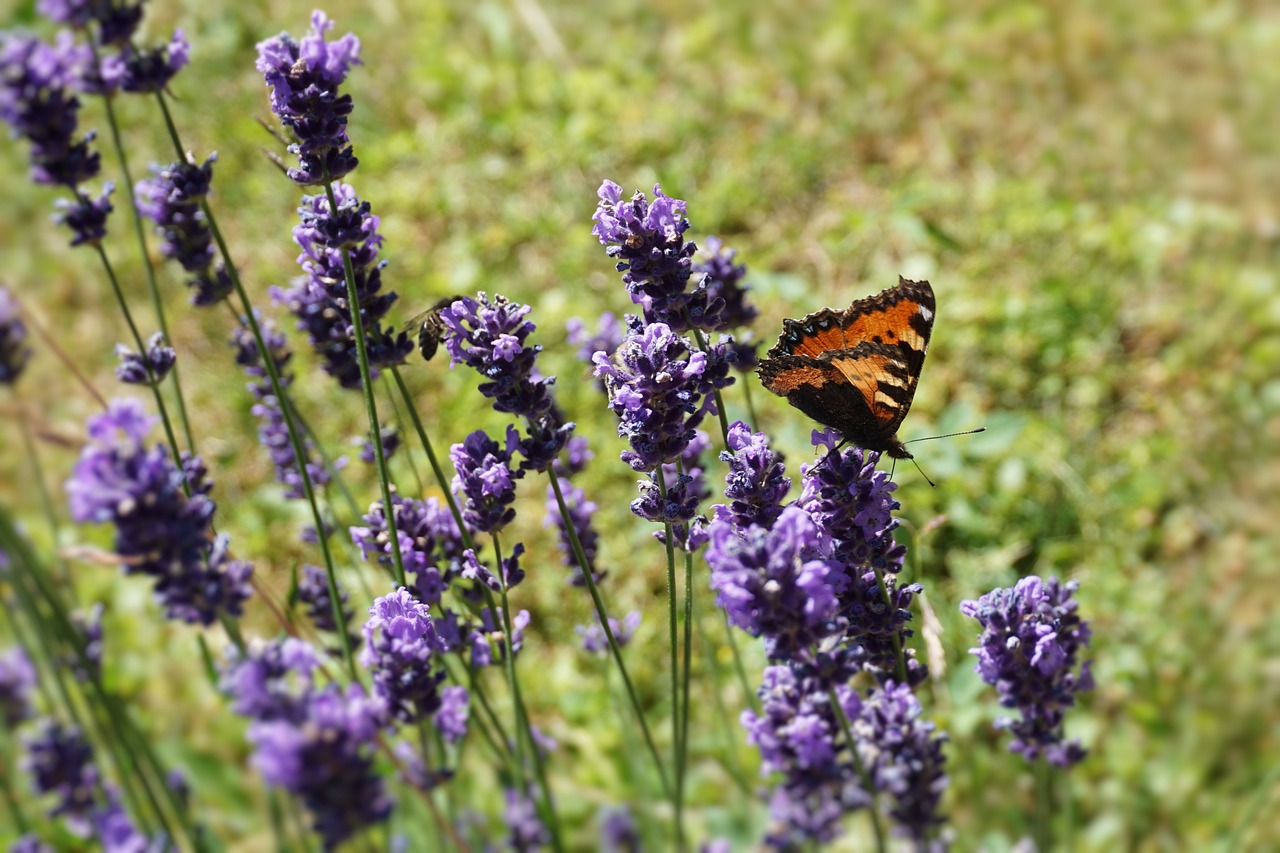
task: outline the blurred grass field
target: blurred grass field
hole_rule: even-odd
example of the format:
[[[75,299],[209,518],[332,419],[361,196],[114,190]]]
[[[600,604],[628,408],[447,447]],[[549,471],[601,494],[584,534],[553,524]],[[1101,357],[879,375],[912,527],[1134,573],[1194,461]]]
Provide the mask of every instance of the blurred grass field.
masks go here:
[[[401,293],[400,320],[444,294],[481,289],[529,302],[561,402],[598,454],[582,483],[599,505],[608,590],[620,610],[641,608],[647,621],[629,657],[655,697],[663,690],[663,553],[627,510],[635,478],[618,460],[613,420],[563,335],[565,319],[628,310],[626,293],[589,228],[601,179],[687,199],[694,240],[713,233],[740,252],[761,311],[755,337],[771,344],[783,319],[880,291],[902,276],[931,279],[940,305],[930,353],[904,438],[987,425],[986,434],[919,445],[916,455],[938,489],[899,465],[903,528],[942,641],[925,705],[951,737],[949,810],[960,849],[1006,850],[1029,829],[1032,779],[991,733],[992,693],[978,682],[965,651],[977,635],[955,604],[1031,572],[1080,579],[1082,611],[1093,625],[1096,687],[1068,724],[1093,753],[1072,775],[1071,850],[1203,850],[1280,848],[1280,671],[1280,229],[1280,160],[1275,155],[1280,12],[1270,4],[944,3],[718,3],[701,0],[575,4],[512,0],[412,4],[329,2],[337,33],[357,32],[366,65],[351,76],[352,136],[362,166],[349,179],[382,219],[387,286]],[[181,25],[193,43],[192,65],[175,80],[178,126],[199,158],[216,149],[215,205],[246,280],[258,298],[293,275],[296,192],[261,152],[277,146],[256,122],[268,112],[252,46],[280,30],[305,31],[310,3],[152,2],[146,31],[155,39]],[[269,840],[259,781],[246,768],[242,727],[197,672],[193,632],[163,624],[142,583],[78,565],[81,598],[107,598],[109,670],[171,758],[191,770],[201,815],[244,850]],[[569,820],[588,828],[595,807],[624,786],[634,749],[617,730],[598,664],[567,643],[590,610],[586,596],[569,596],[542,520],[542,487],[523,491],[517,528],[545,560],[519,593],[535,620],[521,666],[544,679],[532,691],[536,723],[561,743],[552,765]],[[173,268],[161,268],[199,442],[218,484],[220,525],[282,595],[293,562],[311,558],[295,534],[304,514],[280,498],[227,346],[227,315],[191,310]],[[91,254],[71,251],[49,219],[53,194],[27,183],[24,148],[0,145],[0,275],[105,393],[114,393],[111,349],[124,330]],[[5,422],[25,416],[50,436],[42,456],[51,487],[60,487],[93,404],[40,342],[18,398],[0,397]],[[456,442],[473,423],[502,424],[473,392],[474,378],[437,360],[410,372],[436,442]],[[333,446],[363,431],[363,405],[317,372],[296,336],[299,404]],[[18,507],[37,542],[48,545],[13,424],[0,424],[0,502]],[[693,776],[694,821],[705,831],[740,834],[720,767],[704,761]],[[810,422],[757,386],[751,390],[764,427],[788,453],[790,474],[808,457]],[[170,153],[149,103],[120,101],[135,170]],[[119,211],[109,251],[148,317],[136,246]],[[737,739],[741,761],[755,761],[736,726],[728,733],[710,710],[694,720],[695,744]],[[348,471],[363,504],[377,494],[370,472],[356,460]],[[30,4],[7,4],[0,21],[39,28]],[[746,417],[741,387],[728,391],[730,417]],[[83,121],[107,134],[99,104],[88,103]],[[273,630],[261,605],[249,613],[250,631]],[[62,542],[102,541],[101,532],[73,532]]]

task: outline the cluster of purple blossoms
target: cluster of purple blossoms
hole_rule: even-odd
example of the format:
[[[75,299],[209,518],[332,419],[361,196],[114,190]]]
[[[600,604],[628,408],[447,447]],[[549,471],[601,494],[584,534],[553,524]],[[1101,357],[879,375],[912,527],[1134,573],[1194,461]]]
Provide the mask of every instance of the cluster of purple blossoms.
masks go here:
[[[412,723],[437,712],[441,707],[441,684],[447,675],[436,657],[447,649],[433,629],[426,605],[415,599],[406,588],[402,587],[387,595],[377,598],[369,610],[370,618],[363,626],[365,645],[360,662],[372,672],[374,696],[385,704],[389,714],[402,723]]]
[[[711,523],[707,561],[711,569],[711,585],[730,622],[755,637],[764,637],[767,657],[772,661],[810,661],[817,645],[837,631],[837,590],[845,581],[841,564],[821,558],[822,535],[805,510],[793,504],[783,510],[772,526],[752,525],[743,529],[719,517]]]
[[[394,427],[381,427],[380,432],[380,439],[385,460],[390,459],[401,445],[402,440],[400,432]],[[372,442],[366,438],[359,439],[360,447],[357,457],[364,463],[371,465],[376,463],[376,450]]]
[[[677,461],[694,438],[696,429],[706,416],[716,412],[712,392],[728,384],[728,362],[718,357],[718,349],[709,354],[693,349],[666,324],[657,323],[628,338],[611,358],[599,352],[594,357],[595,375],[604,379],[610,398],[610,407],[620,419],[618,434],[631,444],[621,457],[637,472],[652,472],[662,464]]]
[[[578,317],[570,318],[566,323],[567,338],[570,344],[578,347],[577,355],[579,359],[589,364],[593,363],[595,353],[602,352],[607,356],[612,356],[628,335],[629,331],[616,317],[612,312],[604,312],[599,317],[597,331],[593,334],[588,333],[584,322]]]
[[[234,282],[221,260],[215,264],[212,236],[202,205],[210,191],[215,153],[200,166],[191,159],[162,166],[152,165],[153,176],[137,182],[136,196],[139,213],[155,222],[161,241],[160,250],[163,256],[178,263],[190,276],[187,285],[192,291],[191,304],[202,307],[217,304],[231,292]]]
[[[824,681],[787,666],[767,667],[761,692],[762,714],[744,711],[741,719],[751,741],[761,749],[764,772],[783,774],[769,806],[774,825],[766,841],[780,849],[833,840],[841,831],[840,822],[847,813],[872,805],[872,792],[888,796],[887,811],[893,821],[895,833],[913,840],[916,849],[941,849],[945,845],[935,837],[942,820],[939,814],[940,799],[947,785],[942,748],[945,738],[935,733],[933,725],[921,719],[921,707],[909,687],[891,682],[876,686],[865,699],[846,685],[829,688]],[[858,752],[851,753],[839,718],[831,703],[835,695]]]
[[[143,3],[107,2],[100,0],[37,0],[37,11],[49,21],[82,30],[95,22],[99,28],[99,44],[120,44],[129,40],[136,30],[143,16]]]
[[[0,721],[7,729],[12,729],[32,715],[31,694],[36,684],[36,672],[26,652],[20,647],[15,647],[0,653]]]
[[[133,93],[152,93],[164,90],[172,79],[189,62],[189,45],[181,30],[176,30],[167,44],[152,48],[138,48],[131,41],[143,17],[142,3],[106,2],[99,0],[40,0],[36,9],[45,17],[55,23],[87,31],[97,46],[101,58],[95,67],[89,54],[81,73],[80,88],[87,93],[107,95],[117,91]],[[113,52],[106,52],[105,48],[119,48]]]
[[[271,90],[271,108],[297,140],[288,150],[299,158],[299,167],[287,170],[290,179],[303,186],[338,181],[358,165],[347,132],[347,122],[353,106],[351,96],[338,93],[352,65],[359,64],[360,42],[354,34],[348,34],[330,43],[324,35],[335,26],[322,11],[312,13],[310,30],[299,42],[286,33],[259,43],[256,67]]]
[[[168,345],[162,333],[157,332],[148,340],[145,353],[140,354],[133,351],[123,344],[118,344],[115,353],[120,362],[115,371],[118,380],[125,384],[144,385],[157,385],[163,381],[176,363],[176,351]]]
[[[919,584],[899,585],[897,579],[905,554],[905,547],[894,542],[893,533],[899,523],[891,514],[900,504],[891,496],[896,485],[874,467],[879,454],[855,448],[837,451],[832,430],[814,433],[815,446],[827,446],[829,456],[804,469],[804,486],[800,502],[829,540],[828,557],[841,565],[847,581],[837,590],[838,611],[845,627],[845,638],[862,667],[881,681],[891,677],[917,685],[927,677],[927,671],[904,642],[912,633],[906,626],[911,619],[910,602],[922,590]],[[905,673],[898,672],[901,661],[905,661]]]
[[[642,841],[634,818],[630,810],[625,806],[602,808],[600,822],[600,840],[602,853],[642,853]]]
[[[330,633],[346,632],[353,612],[347,606],[348,594],[341,586],[337,586],[340,609],[343,617],[341,628],[337,623],[325,569],[311,564],[304,564],[297,586],[297,600],[305,606],[307,615],[318,630]]]
[[[468,641],[471,651],[470,666],[480,668],[503,663],[508,645],[504,624],[502,608],[498,607],[496,614],[488,608],[481,610],[479,624],[467,626],[469,633]],[[518,655],[522,648],[524,633],[531,621],[531,615],[525,610],[521,610],[512,615],[512,630],[510,641],[512,653]],[[462,648],[461,644],[454,641],[451,636],[441,632],[449,649]]]
[[[575,630],[580,636],[582,649],[588,653],[598,655],[605,655],[609,651],[607,637],[601,624],[597,621],[592,624],[575,626]],[[619,647],[625,647],[633,637],[642,620],[641,614],[637,611],[631,611],[621,621],[613,617],[609,617],[609,627]]]
[[[250,563],[229,559],[227,538],[213,535],[212,521],[215,505],[209,495],[212,486],[198,457],[187,457],[180,471],[162,446],[147,447],[144,441],[155,421],[133,400],[115,400],[106,412],[89,420],[89,439],[66,486],[72,518],[80,523],[111,523],[116,527],[115,550],[123,559],[126,572],[146,574],[156,579],[155,594],[169,618],[207,625],[222,616],[238,616],[249,592]]]
[[[258,348],[256,339],[244,319],[235,330],[232,342],[236,349],[236,361],[250,379],[247,388],[256,401],[251,411],[259,421],[258,438],[271,457],[277,482],[285,486],[287,499],[301,499],[305,494],[303,479],[280,400],[275,396],[271,380]],[[292,386],[293,377],[288,368],[292,355],[284,335],[271,320],[260,320],[259,328],[273,363],[282,391]],[[330,481],[330,473],[310,439],[302,437],[302,446],[307,457],[306,470],[313,485],[322,486]]]
[[[387,819],[393,804],[373,766],[378,733],[386,720],[386,708],[355,685],[344,690],[334,683],[318,687],[314,680],[319,660],[313,647],[301,640],[290,638],[269,643],[253,642],[243,656],[234,652],[220,683],[233,701],[233,710],[252,720],[247,737],[256,749],[251,761],[270,785],[281,787],[298,797],[311,813],[314,829],[320,834],[326,849],[333,849],[360,830]]]
[[[587,498],[583,490],[575,486],[565,477],[560,477],[558,482],[573,532],[578,540],[592,576],[597,583],[605,577],[606,573],[596,567],[599,544],[599,536],[592,523],[592,519],[598,508],[597,504]],[[580,564],[572,542],[569,528],[562,513],[553,488],[549,484],[546,494],[546,513],[544,526],[557,528],[558,534],[557,542],[563,562],[571,571],[569,583],[575,586],[585,586],[584,568]]]
[[[520,448],[525,460],[521,467],[541,472],[547,470],[565,447],[574,429],[574,424],[565,422],[555,405],[551,390],[556,377],[543,377],[536,371],[536,361],[542,346],[528,344],[528,338],[537,326],[527,319],[530,306],[512,302],[499,294],[492,297],[481,291],[475,298],[461,297],[439,313],[445,328],[443,340],[451,356],[451,365],[464,364],[478,372],[484,380],[477,389],[492,401],[495,411],[525,418],[530,434],[521,440]]]
[[[120,51],[103,57],[98,69],[99,76],[106,92],[118,90],[138,94],[149,94],[163,91],[178,72],[188,64],[190,47],[181,29],[174,31],[168,43],[153,47],[138,47],[132,44],[122,44]]]
[[[710,292],[704,275],[698,285],[689,291],[696,245],[683,239],[690,222],[685,218],[686,202],[664,195],[656,184],[652,203],[639,191],[628,201],[622,201],[622,188],[617,184],[606,179],[598,190],[598,203],[592,233],[614,258],[633,302],[641,306],[644,323],[648,325],[661,323],[680,333],[689,330],[717,331],[725,328],[723,317],[725,299]]]
[[[757,309],[748,303],[746,297],[749,290],[742,282],[746,274],[746,266],[734,263],[736,251],[725,247],[719,238],[712,236],[706,239],[703,247],[709,254],[705,260],[694,262],[693,272],[703,274],[710,302],[724,302],[720,315],[723,330],[735,333],[750,326],[758,315]],[[755,343],[735,341],[732,346],[735,353],[733,364],[735,369],[745,373],[753,370],[757,362]]]
[[[27,330],[20,316],[18,304],[7,287],[0,286],[0,384],[13,385],[23,371],[31,354],[30,348],[26,346]]]
[[[753,433],[745,423],[738,421],[730,426],[728,433],[728,451],[721,451],[720,458],[729,466],[724,494],[728,503],[715,506],[716,518],[726,520],[739,529],[744,530],[752,525],[770,527],[782,512],[784,499],[790,489],[791,481],[785,474],[785,466],[781,454],[770,449],[765,433]]]
[[[495,573],[479,560],[474,551],[469,549],[464,552],[463,567],[460,574],[463,578],[476,581],[497,594],[504,589],[510,590],[521,583],[525,577],[525,571],[520,565],[520,558],[525,550],[523,543],[517,543],[512,550],[510,555],[502,559],[499,573]]]
[[[872,689],[865,699],[850,689],[839,698],[850,722],[850,729],[857,743],[861,763],[875,790],[889,797],[888,812],[893,821],[895,834],[908,838],[917,851],[945,850],[945,842],[936,837],[945,820],[940,812],[941,800],[949,781],[945,771],[944,734],[935,733],[935,724],[922,718],[923,711],[910,686],[889,681]]]
[[[765,668],[763,684],[759,692],[763,712],[742,711],[741,720],[750,741],[761,751],[763,774],[782,774],[769,804],[773,825],[767,841],[778,848],[802,847],[811,842],[830,842],[840,833],[840,822],[847,813],[869,806],[871,799],[855,769],[828,691],[817,679],[801,677],[789,666],[772,666]]]
[[[969,650],[979,659],[975,669],[987,683],[997,688],[1002,706],[1019,710],[1020,720],[1002,719],[997,724],[1014,732],[1010,749],[1032,762],[1042,755],[1053,765],[1065,768],[1080,762],[1087,753],[1077,740],[1064,741],[1065,712],[1074,705],[1078,691],[1093,689],[1090,661],[1080,662],[1080,657],[1092,634],[1087,623],[1080,619],[1074,595],[1079,582],[1061,583],[1056,577],[1045,581],[1035,575],[1021,579],[1013,588],[998,588],[975,600],[962,602],[960,612],[977,620],[984,628],[977,647]]]
[[[31,778],[33,788],[38,795],[53,795],[55,803],[49,812],[49,816],[63,818],[75,834],[84,835],[88,831],[101,781],[93,760],[92,747],[77,728],[65,726],[50,718],[26,739],[23,766]]]
[[[10,126],[14,135],[27,139],[31,146],[30,159],[32,180],[38,184],[64,187],[74,195],[74,201],[59,200],[57,220],[73,231],[71,245],[97,245],[106,234],[106,221],[112,207],[108,199],[112,186],[108,182],[99,198],[93,200],[81,186],[100,173],[100,155],[91,148],[92,133],[77,139],[79,100],[71,90],[78,82],[87,59],[87,48],[75,44],[69,32],[60,33],[56,44],[48,44],[34,37],[5,34],[0,42],[0,115]]]
[[[405,570],[414,576],[413,593],[421,601],[433,605],[440,602],[451,580],[460,572],[464,554],[460,533],[451,512],[433,497],[424,501],[393,495],[395,521]],[[366,526],[354,526],[350,528],[351,537],[366,559],[374,559],[388,568],[392,565],[392,548],[387,532],[385,513],[381,502],[375,502],[363,519]]]
[[[452,482],[452,491],[465,498],[461,513],[468,527],[478,532],[491,533],[499,530],[514,519],[516,513],[512,506],[515,496],[515,482],[522,474],[518,468],[513,470],[512,463],[520,444],[518,433],[513,426],[508,426],[505,448],[492,439],[482,430],[477,430],[466,437],[462,443],[453,445],[450,450],[450,456],[457,473]]]
[[[545,849],[551,841],[551,837],[541,820],[531,797],[515,789],[508,789],[505,794],[506,804],[504,811],[504,819],[508,829],[507,844],[514,853],[534,853]]]
[[[326,195],[305,196],[299,210],[301,221],[293,230],[293,238],[302,251],[298,259],[306,277],[288,291],[273,287],[271,294],[298,318],[298,329],[306,331],[326,371],[346,389],[360,388],[361,380],[344,261],[345,257],[351,261],[372,376],[380,369],[402,364],[413,348],[407,334],[383,327],[382,320],[398,296],[393,292],[382,292],[381,270],[385,264],[376,259],[384,238],[378,233],[379,218],[371,213],[369,204],[360,200],[350,185],[335,182],[332,188],[338,207],[334,212]]]

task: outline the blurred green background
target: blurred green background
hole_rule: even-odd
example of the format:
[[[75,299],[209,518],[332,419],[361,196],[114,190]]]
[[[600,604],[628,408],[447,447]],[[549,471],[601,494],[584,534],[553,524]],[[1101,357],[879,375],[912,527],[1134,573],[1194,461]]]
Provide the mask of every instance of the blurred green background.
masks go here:
[[[919,445],[916,456],[938,488],[899,465],[902,533],[931,611],[916,639],[933,670],[925,707],[951,735],[948,809],[960,849],[1007,849],[1029,829],[1033,780],[989,729],[997,710],[965,653],[977,634],[955,605],[1031,572],[1080,579],[1082,611],[1093,627],[1096,687],[1068,723],[1092,754],[1071,776],[1070,847],[1082,850],[1226,849],[1232,832],[1245,850],[1280,847],[1280,679],[1280,416],[1280,162],[1273,154],[1280,80],[1280,11],[1272,4],[710,2],[691,0],[596,4],[503,0],[414,4],[329,2],[337,33],[357,32],[366,64],[351,76],[353,142],[362,165],[349,179],[382,219],[386,285],[401,293],[397,322],[448,293],[487,290],[532,303],[545,372],[560,374],[559,399],[598,453],[582,483],[599,505],[608,591],[618,611],[641,608],[647,621],[630,656],[645,690],[660,698],[664,680],[663,552],[627,509],[635,478],[618,460],[613,419],[563,334],[565,319],[628,310],[626,291],[588,229],[601,179],[687,199],[693,240],[713,233],[738,250],[761,313],[754,334],[769,345],[784,319],[874,293],[904,276],[931,279],[940,305],[929,358],[903,438],[986,425],[986,434]],[[257,122],[269,114],[253,44],[282,30],[305,31],[311,3],[154,2],[144,32],[152,41],[180,25],[193,42],[192,65],[175,80],[176,123],[198,158],[216,149],[215,203],[245,279],[259,299],[297,273],[289,235],[299,195],[262,153],[279,147]],[[163,624],[142,582],[77,563],[79,595],[107,600],[109,670],[171,759],[192,771],[200,816],[244,850],[269,843],[260,781],[246,768],[242,728],[199,674],[193,631]],[[569,819],[588,840],[595,807],[626,791],[634,736],[619,730],[599,662],[577,651],[571,626],[588,620],[587,596],[567,594],[542,513],[542,485],[524,489],[517,528],[536,556],[517,599],[535,615],[524,658],[537,724],[561,743],[551,767]],[[296,539],[303,509],[281,500],[229,351],[226,313],[191,310],[174,268],[161,268],[199,442],[217,480],[221,527],[281,595],[294,562],[316,558]],[[0,276],[105,394],[115,393],[111,348],[125,333],[92,254],[71,250],[48,219],[54,194],[27,183],[24,145],[0,145]],[[92,402],[41,343],[18,395],[0,396],[3,421],[26,418],[45,436],[42,458],[53,489],[67,476]],[[438,360],[410,371],[436,443],[456,442],[473,423],[502,426],[473,393],[475,378]],[[334,447],[363,431],[363,404],[318,373],[296,336],[299,402]],[[705,758],[692,776],[693,823],[701,832],[753,838],[721,761]],[[0,501],[18,508],[36,542],[49,546],[13,423],[0,423]],[[799,474],[812,424],[758,387],[751,389],[763,423]],[[135,171],[170,152],[150,102],[119,101]],[[709,705],[694,721],[695,751],[732,753],[753,774],[755,755]],[[148,319],[138,250],[119,211],[108,249]],[[50,32],[28,4],[7,4],[0,21]],[[355,460],[347,471],[363,504],[377,495],[367,467]],[[103,531],[69,531],[62,545],[108,542]],[[87,103],[82,120],[108,138],[100,103]],[[274,630],[261,604],[249,612],[250,634]],[[728,390],[730,417],[746,417],[741,387]],[[743,698],[728,681],[720,692],[732,710]],[[401,489],[413,480],[399,457]]]

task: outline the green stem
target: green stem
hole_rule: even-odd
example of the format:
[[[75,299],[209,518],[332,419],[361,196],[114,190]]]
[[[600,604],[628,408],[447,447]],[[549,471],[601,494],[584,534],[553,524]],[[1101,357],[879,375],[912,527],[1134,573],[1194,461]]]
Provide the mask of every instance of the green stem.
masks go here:
[[[425,489],[424,483],[407,442],[402,442],[404,446],[403,455],[414,478],[418,495],[424,494]],[[400,425],[404,423],[404,417],[395,396],[392,379],[388,378],[385,372],[382,377],[385,386],[384,391],[391,405],[397,421]]]
[[[341,250],[348,297],[348,303],[357,351],[357,358],[361,379],[361,388],[365,402],[371,443],[373,447],[384,510],[386,530],[391,545],[396,582],[401,586],[407,585],[397,527],[385,452],[381,440],[381,432],[369,360],[361,305],[350,250],[344,245]],[[337,217],[339,209],[326,163],[324,170],[324,186],[331,216]]]
[[[1052,819],[1054,812],[1054,772],[1046,757],[1042,754],[1035,762],[1036,788],[1036,801],[1034,834],[1039,853],[1049,853],[1053,848]]]
[[[336,625],[345,625],[333,556],[325,531],[325,525],[310,474],[307,469],[305,447],[294,417],[294,406],[282,404],[281,411],[294,453],[305,497],[311,512],[325,566],[331,604]],[[276,400],[286,400],[285,390],[248,295],[236,268],[211,206],[205,198],[201,204],[206,220],[242,307],[243,318],[253,336],[262,364],[269,378]],[[359,681],[349,634],[345,631],[338,631],[345,665],[354,681]],[[159,102],[165,109],[166,121],[172,126],[162,97]]]
[[[114,108],[114,97],[108,94],[102,96],[115,150],[123,178],[134,230],[142,261],[150,297],[159,328],[169,346],[173,344],[156,280],[155,269],[148,252],[144,226],[137,204],[135,184],[131,174],[126,148],[123,144]],[[188,448],[193,455],[198,453],[191,429],[180,379],[179,365],[176,361],[170,370],[178,413]],[[90,44],[96,62],[98,58],[97,46],[91,38]]]
[[[728,451],[728,436],[729,424],[725,407],[720,389],[713,389],[713,395],[716,403],[718,419],[720,425],[723,444]],[[699,348],[705,353],[710,354],[710,346],[700,329],[691,327]]]
[[[829,700],[849,748],[853,766],[862,781],[865,790],[870,800],[868,810],[872,824],[878,853],[884,853],[887,849],[884,831],[878,809],[877,794],[872,777],[862,761],[856,740],[853,734],[849,720],[837,698],[834,688],[828,688]]]
[[[421,442],[438,485],[453,516],[465,548],[475,550],[474,542],[464,521],[450,486],[450,480],[446,477],[416,408],[409,390],[398,368],[393,366],[391,370],[409,415]]]
[[[748,414],[751,420],[752,429],[759,429],[760,420],[755,408],[752,390],[752,383],[746,379],[745,373],[741,382]]]
[[[583,576],[608,644],[610,652],[622,678],[631,705],[640,724],[646,744],[653,758],[663,790],[669,799],[674,796],[667,778],[666,771],[646,720],[635,689],[621,653],[621,649],[610,625],[605,605],[572,519],[557,476],[551,468],[547,472],[578,566],[583,569]]]
[[[684,550],[685,575],[684,580],[684,618],[682,691],[683,699],[680,708],[681,715],[680,758],[680,772],[683,779],[688,762],[689,749],[688,736],[691,701],[691,693],[690,689],[692,660],[693,598],[693,556],[686,543]],[[679,470],[683,473],[683,461],[678,461]]]
[[[156,378],[146,355],[147,351],[126,300],[118,279],[106,254],[100,244],[95,244],[95,249],[110,282],[119,307],[125,319],[136,346],[148,378],[148,386],[153,394],[175,465],[182,471],[182,457],[163,396],[160,392]],[[190,496],[190,486],[184,476],[183,483],[184,492]]]
[[[32,474],[50,530],[54,551],[57,555],[60,543],[60,525],[53,502],[44,478],[44,474],[35,442],[30,433],[30,428],[25,418],[19,417],[19,429],[32,470]],[[61,573],[61,583],[63,587],[74,600],[74,591],[69,566],[65,560],[58,556],[58,562]]]
[[[667,562],[667,578],[671,680],[672,708],[672,730],[675,771],[674,800],[676,845],[679,850],[685,849],[683,823],[684,771],[684,751],[681,735],[682,700],[680,693],[680,678],[677,621],[678,617],[674,546],[674,533],[670,521],[664,521],[665,542]],[[667,504],[668,497],[663,470],[660,464],[654,472],[663,505]]]
[[[509,603],[508,588],[502,558],[500,539],[497,530],[491,533],[494,549],[495,570],[500,582],[500,592],[502,604],[502,622],[506,637],[505,664],[516,710],[517,730],[517,755],[521,752],[520,745],[522,737],[526,740],[540,788],[544,817],[552,836],[553,847],[558,851],[563,850],[560,827],[554,799],[548,780],[544,762],[535,739],[515,669],[516,655],[513,626]]]

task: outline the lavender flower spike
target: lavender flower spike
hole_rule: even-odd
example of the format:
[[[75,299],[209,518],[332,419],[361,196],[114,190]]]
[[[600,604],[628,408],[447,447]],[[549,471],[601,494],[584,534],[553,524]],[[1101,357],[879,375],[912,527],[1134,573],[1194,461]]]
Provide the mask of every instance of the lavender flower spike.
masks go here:
[[[1018,709],[1020,720],[1000,719],[997,726],[1010,729],[1015,734],[1010,749],[1032,762],[1043,754],[1054,766],[1067,768],[1082,760],[1086,753],[1078,741],[1064,741],[1064,719],[1078,692],[1094,688],[1089,661],[1081,664],[1079,659],[1092,634],[1087,623],[1080,619],[1074,597],[1079,582],[1060,583],[1056,577],[1045,581],[1035,575],[1021,579],[1013,588],[998,588],[977,599],[961,602],[961,613],[978,620],[984,629],[978,646],[969,650],[979,658],[975,670],[1000,693],[1002,707]]]
[[[36,672],[26,652],[19,646],[0,652],[0,721],[7,729],[13,729],[32,714],[31,695],[36,684]]]
[[[30,348],[26,346],[27,332],[19,312],[19,307],[8,288],[0,285],[0,384],[9,385],[14,384],[24,369],[31,354]]]
[[[452,482],[452,490],[465,498],[462,514],[467,525],[479,532],[491,533],[502,528],[515,518],[515,509],[511,506],[515,496],[515,480],[521,475],[510,466],[520,439],[513,426],[508,426],[506,448],[491,439],[483,430],[478,430],[467,436],[463,443],[451,446],[450,455],[457,473]]]
[[[817,559],[820,532],[802,508],[793,505],[784,510],[772,528],[754,525],[741,532],[730,523],[718,518],[710,526],[711,543],[705,556],[712,572],[711,587],[717,591],[717,603],[725,609],[730,622],[753,636],[764,636],[768,658],[775,661],[809,661],[818,644],[836,631],[837,600],[833,583],[844,580],[839,564]]]
[[[139,213],[156,223],[156,230],[162,237],[160,251],[166,258],[176,261],[191,277],[186,283],[192,291],[192,304],[202,307],[217,304],[233,290],[232,279],[222,262],[214,263],[214,250],[211,231],[201,205],[210,192],[213,164],[217,159],[214,153],[200,166],[190,159],[164,166],[152,166],[152,177],[139,181],[135,187]]]
[[[607,249],[608,256],[618,259],[617,267],[634,303],[641,306],[645,324],[662,323],[679,332],[693,328],[708,331],[725,329],[723,319],[724,299],[709,292],[704,282],[691,291],[687,289],[693,272],[692,257],[696,250],[694,242],[685,243],[683,235],[690,225],[685,217],[686,202],[666,196],[656,184],[652,203],[640,191],[624,203],[620,186],[606,179],[598,191],[599,202],[593,218],[595,222],[592,232]]]
[[[782,502],[790,488],[791,480],[785,476],[785,467],[781,455],[769,448],[768,438],[763,432],[755,433],[742,421],[737,421],[730,426],[728,433],[728,451],[721,451],[720,458],[730,466],[726,479],[725,497],[731,503],[715,507],[717,519],[726,519],[742,530],[756,523],[769,528],[782,512]]]
[[[406,588],[402,587],[388,595],[377,599],[369,610],[370,618],[362,628],[366,643],[360,662],[373,673],[374,695],[385,703],[390,713],[402,722],[412,723],[441,709],[440,685],[446,674],[443,668],[434,665],[434,655],[446,650],[431,625],[427,605],[416,600]]]
[[[89,439],[66,486],[72,517],[82,523],[111,523],[116,527],[115,550],[124,560],[126,573],[143,573],[155,578],[155,594],[169,618],[207,625],[222,616],[238,616],[250,592],[248,581],[253,566],[229,559],[226,537],[213,535],[212,521],[215,505],[208,495],[212,487],[199,457],[186,457],[182,471],[176,467],[164,446],[145,446],[146,437],[155,421],[133,400],[115,400],[105,413],[89,419]]]
[[[302,185],[313,185],[342,178],[354,169],[358,162],[353,154],[346,128],[353,104],[350,95],[339,95],[338,91],[352,65],[359,64],[360,41],[353,33],[332,42],[326,41],[325,35],[334,25],[322,11],[313,12],[309,33],[299,42],[286,33],[259,43],[256,67],[271,90],[271,106],[284,125],[292,131],[297,141],[288,150],[299,157],[299,166],[288,170],[289,178]]]
[[[612,359],[599,352],[594,357],[595,375],[604,379],[610,395],[610,407],[620,419],[618,435],[629,440],[631,447],[622,453],[622,459],[637,471],[651,472],[660,465],[679,459],[704,417],[715,410],[714,400],[709,396],[714,389],[725,386],[727,379],[727,364],[693,349],[666,324],[657,323],[626,339]]]
[[[176,362],[176,353],[172,347],[168,346],[162,333],[157,332],[147,341],[147,348],[144,354],[135,353],[122,343],[116,346],[116,354],[121,363],[116,368],[116,376],[123,384],[148,385],[158,384],[166,378]]]

